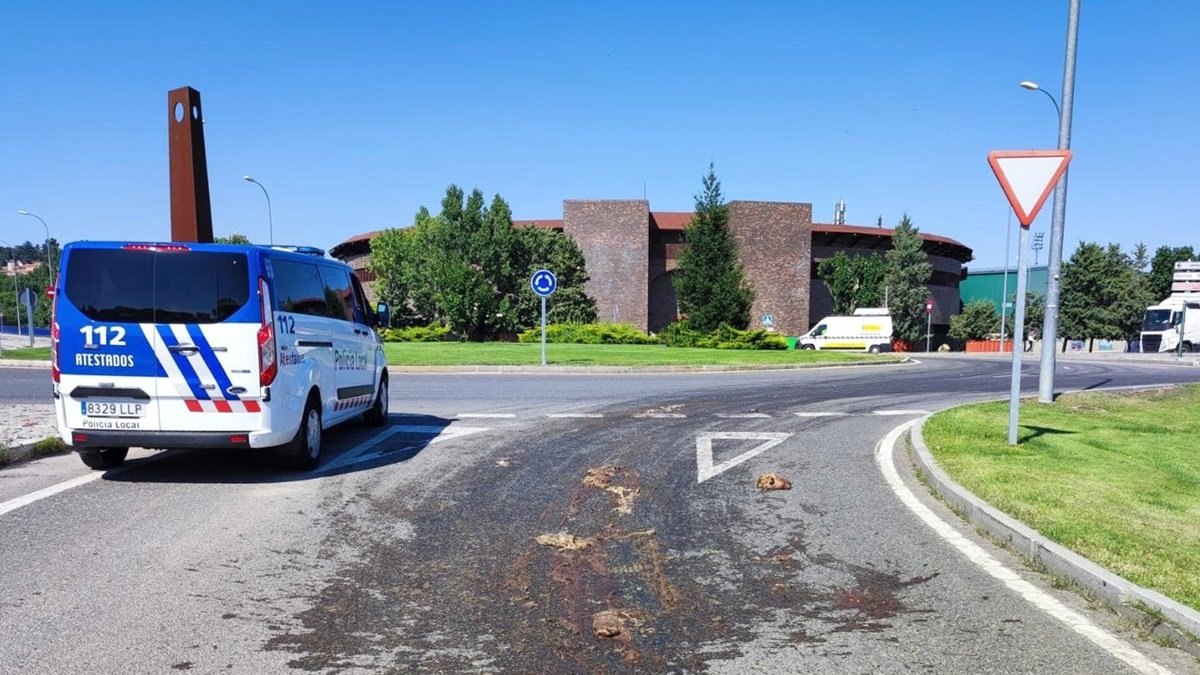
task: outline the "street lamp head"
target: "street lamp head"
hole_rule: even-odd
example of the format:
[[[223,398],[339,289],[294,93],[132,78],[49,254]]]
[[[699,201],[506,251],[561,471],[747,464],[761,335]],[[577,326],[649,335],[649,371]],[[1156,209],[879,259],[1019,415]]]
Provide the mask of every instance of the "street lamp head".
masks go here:
[[[1025,89],[1033,91],[1040,89],[1038,83],[1031,81],[1026,80],[1019,83],[1019,86]]]
[[[243,180],[247,181],[248,182],[256,182],[254,178],[252,176],[246,175],[247,176],[243,176]]]
[[[31,215],[28,211],[24,210],[19,210],[16,212],[20,215],[27,216]]]

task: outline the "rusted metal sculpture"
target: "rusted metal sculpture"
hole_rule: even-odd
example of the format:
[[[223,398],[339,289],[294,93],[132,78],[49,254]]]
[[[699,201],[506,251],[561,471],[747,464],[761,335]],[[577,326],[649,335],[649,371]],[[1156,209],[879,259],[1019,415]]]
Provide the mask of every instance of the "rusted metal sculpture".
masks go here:
[[[188,86],[168,92],[171,228],[171,241],[211,243],[213,239],[212,219],[203,129],[203,112],[198,91]]]

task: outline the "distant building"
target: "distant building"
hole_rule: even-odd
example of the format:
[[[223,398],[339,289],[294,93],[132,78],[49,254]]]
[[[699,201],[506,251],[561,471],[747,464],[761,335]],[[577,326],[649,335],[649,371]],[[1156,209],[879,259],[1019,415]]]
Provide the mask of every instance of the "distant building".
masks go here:
[[[1004,295],[1005,281],[1005,268],[989,268],[987,269],[971,269],[960,285],[961,301],[964,305],[976,300],[986,300],[992,303],[998,313],[1001,312],[1001,299]],[[1048,266],[1035,266],[1028,269],[1028,291],[1044,296],[1047,288]],[[1007,296],[1010,304],[1016,299],[1017,269],[1013,267],[1008,269],[1007,280]],[[1013,310],[1011,304],[1006,314]]]
[[[514,220],[514,226],[539,227],[567,233],[579,245],[584,255],[590,280],[587,291],[596,301],[600,321],[628,323],[650,332],[656,332],[678,318],[678,307],[672,281],[690,212],[653,212],[647,200],[565,200],[562,220]],[[755,290],[751,328],[767,327],[783,335],[800,335],[815,321],[832,312],[832,300],[824,283],[816,279],[816,264],[842,250],[849,255],[884,254],[891,246],[892,229],[812,223],[810,203],[735,201],[729,203],[730,227],[736,239],[747,278]],[[934,272],[928,290],[935,301],[934,332],[946,332],[950,316],[959,312],[959,284],[964,272],[963,264],[973,259],[971,249],[953,239],[921,233]],[[365,268],[374,232],[354,236],[333,247],[329,253],[355,267],[364,283],[374,279]]]
[[[39,268],[44,264],[40,261],[28,262],[15,261],[10,259],[4,263],[3,269],[5,276],[9,277],[31,273]]]

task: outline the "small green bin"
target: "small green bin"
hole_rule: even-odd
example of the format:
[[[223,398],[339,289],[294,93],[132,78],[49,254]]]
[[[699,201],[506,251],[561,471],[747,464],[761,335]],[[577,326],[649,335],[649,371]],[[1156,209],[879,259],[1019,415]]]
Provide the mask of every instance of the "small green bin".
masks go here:
[[[791,350],[795,350],[797,346],[798,341],[798,337],[786,337],[787,345],[787,349]]]

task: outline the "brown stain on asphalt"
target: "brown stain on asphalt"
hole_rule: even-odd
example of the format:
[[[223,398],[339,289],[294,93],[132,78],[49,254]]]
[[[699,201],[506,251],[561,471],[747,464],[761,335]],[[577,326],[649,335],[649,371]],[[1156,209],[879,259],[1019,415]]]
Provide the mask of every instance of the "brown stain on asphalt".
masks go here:
[[[804,521],[782,518],[749,526],[798,532],[789,543],[758,555],[745,546],[742,529],[677,527],[678,513],[664,507],[693,485],[653,482],[644,485],[638,472],[619,465],[580,468],[566,494],[548,486],[533,498],[506,502],[506,495],[488,483],[489,462],[474,476],[457,476],[441,498],[459,509],[407,508],[402,501],[362,496],[369,510],[330,508],[332,529],[322,553],[332,559],[337,549],[355,552],[308,599],[310,607],[293,615],[263,648],[294,653],[291,668],[327,672],[372,668],[384,672],[529,672],[702,671],[715,661],[741,656],[739,644],[756,638],[756,626],[779,608],[791,614],[791,643],[819,645],[833,633],[886,631],[896,616],[929,611],[907,605],[905,591],[938,575],[915,576],[851,564],[806,546]],[[582,548],[538,544],[537,535],[562,532],[590,542]],[[384,524],[407,519],[421,535],[410,542],[393,540]],[[462,513],[486,513],[499,504],[526,509],[483,522]],[[736,570],[734,581],[717,584],[707,581],[724,570]],[[625,513],[621,510],[623,495],[639,495]],[[806,520],[824,515],[802,504]],[[543,526],[531,533],[526,522]],[[696,555],[708,549],[720,556]]]

